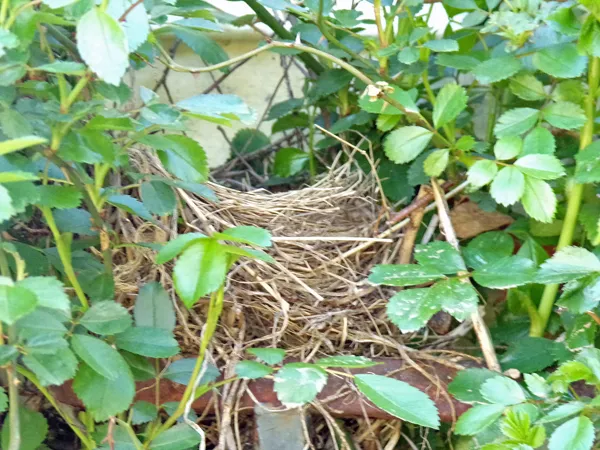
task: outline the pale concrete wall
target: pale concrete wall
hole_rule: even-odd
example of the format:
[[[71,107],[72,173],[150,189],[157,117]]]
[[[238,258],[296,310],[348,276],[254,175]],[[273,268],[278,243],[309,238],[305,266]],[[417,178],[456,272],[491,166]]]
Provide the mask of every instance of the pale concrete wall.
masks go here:
[[[284,73],[278,53],[266,52],[254,57],[220,84],[222,93],[238,95],[250,106],[255,109],[259,120],[265,111],[274,89]],[[190,134],[200,142],[207,153],[211,167],[219,166],[229,158],[230,150],[228,143],[218,130],[216,125],[205,121],[193,120],[190,124]],[[224,32],[210,34],[232,58],[244,54],[256,48],[264,36],[248,27],[240,28],[226,27]],[[213,72],[214,78],[209,74],[193,74],[171,72],[166,82],[175,102],[201,93],[213,83],[214,79],[220,77],[223,72]],[[137,72],[133,84],[138,87],[135,91],[136,101],[139,104],[139,85],[152,89],[161,77],[164,67],[159,62],[153,66]],[[240,16],[253,12],[243,1],[211,0],[215,6],[231,14]],[[203,66],[201,59],[186,46],[181,43],[175,56],[175,61],[185,66]],[[442,6],[436,4],[432,12],[430,22],[436,30],[442,31],[449,21]],[[302,97],[303,75],[293,64],[288,72],[295,98]],[[357,7],[363,14],[364,18],[373,18],[373,5],[363,0]],[[273,101],[275,103],[286,100],[290,97],[285,83],[279,89]],[[230,140],[238,129],[256,126],[256,124],[245,125],[235,121],[233,127],[226,129]],[[339,9],[351,8],[353,0],[337,0],[336,4]],[[263,122],[258,128],[270,137],[271,122]],[[158,93],[163,101],[167,101],[166,93],[161,88]],[[271,30],[259,24],[259,28],[268,35]],[[426,5],[420,14],[427,14],[430,5]],[[371,27],[365,32],[372,35],[375,30]],[[173,42],[165,41],[165,47],[170,48]]]
[[[280,55],[270,52],[264,52],[254,57],[220,84],[222,93],[239,95],[248,105],[256,110],[258,119],[263,115],[276,85],[283,75],[284,71],[280,64]],[[230,153],[229,146],[215,124],[200,120],[190,120],[189,124],[190,134],[201,143],[208,155],[211,167],[221,166],[228,158]],[[214,79],[209,73],[195,74],[172,72],[167,77],[167,85],[175,102],[201,93],[213,83]],[[246,31],[242,33],[223,33],[210,35],[220,44],[230,57],[241,55],[255,49],[263,38],[260,34]],[[135,85],[152,89],[162,75],[163,67],[159,62],[155,67],[150,67],[136,73]],[[202,60],[182,43],[173,59],[180,64],[190,66],[203,66]],[[302,97],[302,86],[305,78],[293,64],[289,71],[290,80],[295,97]],[[290,97],[285,82],[279,89],[274,99],[274,103],[286,100]],[[230,140],[234,136],[236,131],[242,128],[255,127],[256,124],[245,125],[234,121],[232,127],[226,129]],[[269,136],[272,122],[262,122],[259,129]],[[162,101],[168,102],[166,92],[161,88],[158,92]],[[224,72],[213,72],[215,79],[220,77]],[[136,90],[136,102],[139,102],[139,89]],[[173,44],[167,41],[165,44],[168,49]]]

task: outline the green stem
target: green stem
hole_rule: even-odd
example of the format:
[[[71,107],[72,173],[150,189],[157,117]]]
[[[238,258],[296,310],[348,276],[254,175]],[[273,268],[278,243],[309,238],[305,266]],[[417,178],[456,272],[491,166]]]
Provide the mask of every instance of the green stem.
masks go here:
[[[22,375],[30,381],[44,396],[78,437],[86,448],[90,450],[96,448],[95,444],[73,421],[70,416],[63,411],[60,405],[53,396],[52,394],[46,387],[42,386],[36,375],[24,368],[19,366],[17,369],[18,373]]]
[[[65,109],[64,113],[68,112],[69,109],[76,100],[82,91],[87,85],[90,80],[91,73],[88,73],[80,79],[75,86],[67,98],[65,104]]]
[[[591,144],[593,139],[595,119],[597,95],[600,84],[600,59],[596,57],[591,60],[589,67],[588,78],[589,91],[585,101],[585,109],[587,120],[580,137],[580,150],[582,150]],[[583,194],[584,184],[575,184],[568,195],[567,204],[567,209],[556,250],[558,251],[563,248],[572,244]],[[531,325],[530,335],[536,337],[542,337],[551,314],[556,296],[559,287],[558,283],[545,286],[538,310],[540,318],[539,323]]]
[[[19,414],[19,403],[18,380],[16,374],[16,363],[13,361],[7,365],[6,370],[9,398],[10,437],[9,441],[8,450],[19,450],[21,443],[20,421]],[[0,274],[4,277],[11,277],[10,269],[8,264],[8,260],[4,249],[0,246]],[[16,342],[16,330],[14,325],[11,325],[8,330],[8,341],[11,345]],[[17,278],[22,278],[24,274],[20,273]],[[22,270],[18,272],[24,272]]]
[[[203,332],[198,357],[188,384],[175,412],[148,438],[144,444],[144,449],[148,449],[153,439],[163,432],[167,430],[184,414],[187,404],[195,390],[195,382],[199,375],[203,365],[207,349],[214,334],[223,308],[224,286],[221,286],[218,291],[212,294],[211,296],[205,329]]]
[[[380,44],[380,48],[382,49],[387,47],[387,39],[385,31],[383,24],[381,12],[382,12],[382,7],[381,0],[374,0],[374,13],[377,30]],[[380,74],[384,74],[387,73],[388,59],[387,57],[382,57],[379,59],[380,65]]]
[[[315,128],[314,124],[316,112],[313,108],[313,110],[309,116],[309,129],[308,140],[309,162],[309,171],[311,183],[315,179],[316,175],[316,165],[314,147]]]
[[[56,224],[50,208],[48,207],[39,207],[53,235],[61,262],[63,265],[64,271],[76,294],[82,306],[83,311],[89,310],[89,303],[78,280],[72,265],[70,246],[63,238]]]
[[[282,39],[293,41],[295,37],[292,33],[287,30],[270,14],[268,10],[264,7],[256,0],[244,0],[247,5],[252,9],[253,9],[257,16],[264,24],[268,26]],[[298,56],[308,68],[317,74],[320,74],[325,70],[319,62],[309,55],[302,54]]]
[[[6,20],[7,15],[10,1],[8,0],[2,0],[2,1],[0,5],[0,25],[4,25]]]

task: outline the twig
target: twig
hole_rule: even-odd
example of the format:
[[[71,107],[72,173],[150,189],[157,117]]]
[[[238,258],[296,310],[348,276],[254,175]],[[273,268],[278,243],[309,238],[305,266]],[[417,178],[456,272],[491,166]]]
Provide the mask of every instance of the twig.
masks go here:
[[[135,8],[139,5],[143,3],[143,0],[137,0],[128,7],[119,18],[118,21],[121,22],[125,21],[129,13]]]
[[[367,242],[358,246],[357,246],[322,265],[315,270],[323,269],[325,267],[329,265],[335,264],[347,258],[368,248],[374,244],[373,242]],[[410,219],[406,218],[403,220],[399,221],[383,232],[376,236],[376,238],[386,238],[401,229],[408,224]],[[470,184],[466,181],[444,195],[446,199],[452,198],[465,189]],[[434,210],[436,207],[435,203],[431,203],[425,209],[425,213]],[[405,217],[409,215],[415,209],[411,209],[411,211],[407,213]]]
[[[425,213],[424,206],[415,210],[410,216],[410,222],[404,234],[400,248],[398,262],[400,264],[410,264],[417,235]],[[422,185],[419,190],[416,200],[417,201],[431,193],[431,188],[426,185]]]
[[[500,372],[501,370],[489,331],[478,309],[471,314],[471,319],[487,365],[489,369]],[[460,246],[451,221],[447,202],[444,197],[443,192],[436,179],[432,177],[431,182],[436,205],[437,206],[441,229],[444,233],[447,242],[460,253]],[[461,279],[466,283],[470,283],[470,279],[465,278]]]
[[[296,237],[273,237],[271,241],[278,242],[314,242],[318,241],[331,242],[335,241],[350,242],[373,242],[390,243],[394,241],[391,239],[379,238],[357,237],[333,236],[300,236]]]

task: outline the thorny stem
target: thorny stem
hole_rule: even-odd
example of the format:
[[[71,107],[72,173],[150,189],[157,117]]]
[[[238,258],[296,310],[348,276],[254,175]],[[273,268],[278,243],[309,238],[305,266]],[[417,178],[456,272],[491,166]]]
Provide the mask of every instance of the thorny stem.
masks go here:
[[[190,378],[191,382],[187,386],[175,412],[148,438],[144,444],[144,449],[148,449],[153,439],[163,432],[169,429],[185,412],[187,403],[195,393],[196,387],[194,382],[198,377],[202,369],[206,353],[217,326],[223,306],[224,292],[224,286],[221,286],[216,292],[211,295],[206,323],[203,332],[198,357]]]
[[[22,375],[30,381],[44,396],[78,437],[86,448],[90,450],[96,448],[95,443],[75,424],[70,416],[63,411],[61,407],[52,394],[46,387],[42,386],[36,375],[24,368],[19,366],[17,369],[18,373]]]
[[[489,331],[478,309],[471,314],[472,323],[488,368],[492,370],[500,372],[501,370]],[[444,193],[435,178],[431,178],[432,188],[442,230],[448,243],[460,253],[460,246],[451,221],[449,213],[448,205],[444,197]],[[464,283],[470,283],[470,279],[466,277],[461,279]]]
[[[21,443],[21,433],[19,419],[19,403],[18,380],[16,376],[16,364],[13,360],[5,368],[6,371],[9,397],[10,436],[8,450],[19,450]],[[0,247],[0,274],[5,277],[11,277],[10,271],[6,254],[4,248]],[[15,342],[16,332],[14,325],[10,325],[8,332],[8,338],[9,344]],[[13,301],[19,299],[12,299]]]
[[[338,65],[366,84],[371,85],[375,83],[375,81],[348,63],[324,51],[300,43],[272,42],[250,52],[220,63],[214,65],[202,67],[189,67],[183,66],[175,62],[164,48],[157,43],[157,46],[162,56],[162,62],[172,70],[178,72],[199,73],[208,72],[221,69],[240,61],[268,50],[275,48],[281,48],[294,49],[313,54],[328,60]],[[402,112],[409,117],[415,119],[438,137],[448,147],[452,146],[451,142],[447,139],[420,114],[417,112],[408,110],[396,100],[383,92],[381,96],[385,101]]]
[[[597,97],[600,84],[600,59],[597,56],[590,61],[588,76],[588,82],[589,90],[585,102],[585,109],[587,120],[581,133],[580,140],[580,150],[582,150],[592,143],[594,130]],[[558,243],[556,249],[558,251],[563,248],[572,244],[578,216],[583,196],[584,184],[574,184],[567,198],[567,209]],[[530,331],[530,335],[536,337],[542,337],[545,330],[553,308],[554,303],[559,286],[558,284],[546,285],[541,298],[538,310],[540,320],[536,323],[532,323]]]

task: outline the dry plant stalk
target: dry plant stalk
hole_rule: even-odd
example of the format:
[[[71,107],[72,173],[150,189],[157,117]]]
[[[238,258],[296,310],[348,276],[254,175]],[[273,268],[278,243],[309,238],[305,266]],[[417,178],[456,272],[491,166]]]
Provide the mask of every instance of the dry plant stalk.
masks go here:
[[[478,339],[487,365],[489,369],[500,372],[501,370],[494,347],[489,331],[478,309],[471,316],[471,320]],[[443,231],[447,241],[450,245],[460,252],[459,243],[453,228],[449,213],[448,205],[444,197],[443,192],[436,180],[432,177],[431,183],[440,221],[440,225]],[[464,281],[470,283],[469,278]]]

